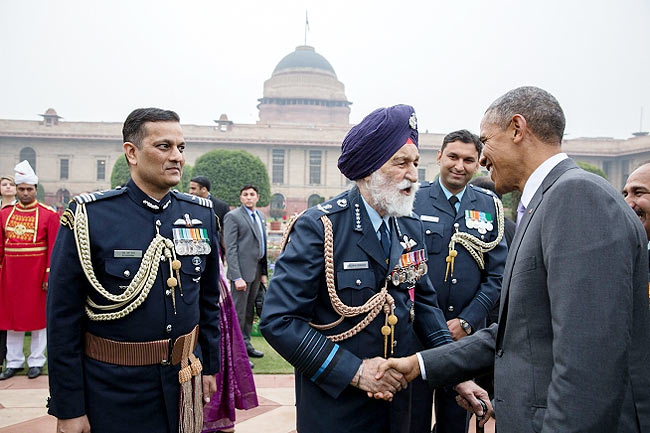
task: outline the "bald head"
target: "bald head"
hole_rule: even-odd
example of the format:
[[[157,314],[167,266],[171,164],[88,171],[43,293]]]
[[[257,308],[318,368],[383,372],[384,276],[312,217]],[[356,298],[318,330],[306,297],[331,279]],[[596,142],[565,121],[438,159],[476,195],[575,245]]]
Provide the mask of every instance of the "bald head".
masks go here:
[[[635,170],[628,178],[623,190],[623,195],[627,203],[636,213],[639,217],[646,231],[649,241],[650,239],[650,163],[646,163]]]

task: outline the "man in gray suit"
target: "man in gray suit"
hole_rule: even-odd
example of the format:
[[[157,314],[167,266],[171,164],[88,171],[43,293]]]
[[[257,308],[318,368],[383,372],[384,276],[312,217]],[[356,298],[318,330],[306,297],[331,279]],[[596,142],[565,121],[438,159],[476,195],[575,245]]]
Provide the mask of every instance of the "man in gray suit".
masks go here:
[[[254,316],[254,303],[261,283],[267,284],[266,230],[265,219],[262,213],[255,210],[259,197],[258,188],[253,185],[245,185],[240,191],[240,199],[242,206],[227,213],[224,218],[224,235],[226,246],[226,259],[228,264],[227,277],[231,282],[231,291],[236,311],[249,356],[259,358],[263,357],[263,352],[255,349],[250,340],[251,333]]]
[[[521,87],[506,93],[489,107],[481,123],[481,136],[485,145],[481,163],[490,171],[498,192],[523,191],[517,229],[504,270],[499,323],[452,344],[397,360],[387,360],[385,368],[394,367],[413,378],[421,373],[432,386],[452,384],[494,370],[495,404],[498,433],[550,432],[573,433],[605,433],[650,432],[650,314],[647,307],[647,236],[635,213],[605,180],[582,170],[560,150],[565,123],[564,114],[556,99],[546,91],[533,87]],[[458,399],[466,407],[477,402],[473,395],[464,395]]]

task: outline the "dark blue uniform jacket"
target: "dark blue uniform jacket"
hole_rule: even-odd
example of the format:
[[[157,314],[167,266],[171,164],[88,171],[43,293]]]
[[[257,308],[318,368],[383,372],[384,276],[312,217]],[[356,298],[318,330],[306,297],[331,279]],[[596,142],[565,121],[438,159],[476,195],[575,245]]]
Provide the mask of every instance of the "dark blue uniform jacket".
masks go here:
[[[333,329],[321,332],[311,327],[308,323],[325,324],[339,319],[332,307],[325,280],[324,243],[324,227],[319,217],[326,214],[333,225],[335,282],[338,295],[347,306],[360,306],[382,288],[390,269],[394,268],[404,251],[397,233],[397,225],[402,233],[417,242],[412,250],[424,248],[421,222],[414,217],[391,219],[391,243],[390,264],[386,264],[382,248],[367,213],[358,189],[354,188],[329,201],[308,210],[295,223],[285,250],[278,259],[266,298],[260,327],[264,336],[275,349],[296,368],[296,399],[298,432],[386,432],[391,421],[390,404],[368,398],[364,392],[349,385],[364,358],[383,356],[383,337],[379,331],[386,318],[382,312],[364,329],[356,335],[339,343],[333,343],[325,337],[350,329],[363,318],[365,314],[345,320]],[[409,321],[410,300],[406,284],[395,286],[388,284],[389,293],[394,297],[398,322],[395,328],[394,356],[412,355],[422,344],[428,348],[444,344],[451,341],[443,314],[438,308],[434,289],[426,275],[415,285],[415,321]],[[408,407],[397,421],[408,426]]]
[[[474,331],[485,326],[486,317],[494,305],[498,304],[507,250],[505,236],[495,248],[484,254],[485,269],[481,270],[465,247],[457,244],[455,248],[458,254],[455,259],[453,276],[449,275],[445,283],[446,259],[449,252],[448,245],[454,230],[454,224],[459,223],[459,231],[468,233],[488,243],[496,239],[497,233],[496,212],[492,192],[468,184],[460,204],[460,208],[456,217],[437,179],[431,182],[424,182],[417,193],[414,210],[420,217],[424,227],[426,244],[429,255],[429,277],[436,288],[438,302],[447,320],[459,317],[467,321]],[[492,214],[493,229],[482,236],[477,229],[468,229],[466,225],[465,210],[474,210]]]
[[[106,303],[90,285],[81,267],[72,230],[66,226],[61,226],[52,255],[47,311],[50,396],[49,413],[59,418],[71,418],[88,414],[93,433],[112,432],[177,432],[178,428],[179,365],[158,365],[131,367],[108,364],[84,357],[83,338],[85,331],[112,340],[133,342],[174,339],[191,331],[196,324],[200,326],[199,342],[196,353],[202,358],[203,374],[214,374],[219,368],[219,338],[218,239],[215,217],[208,200],[170,191],[159,203],[148,197],[131,180],[125,188],[78,196],[70,205],[73,214],[79,203],[85,202],[88,216],[93,269],[102,286],[113,294],[121,294],[140,268],[141,258],[127,257],[115,250],[145,251],[155,236],[158,220],[161,235],[172,240],[172,230],[185,215],[194,220],[194,227],[208,229],[211,251],[209,255],[177,256],[182,264],[180,272],[183,297],[176,286],[176,314],[166,281],[169,276],[169,261],[161,262],[154,284],[144,303],[124,318],[107,321],[90,321],[84,311],[87,296],[100,304]]]

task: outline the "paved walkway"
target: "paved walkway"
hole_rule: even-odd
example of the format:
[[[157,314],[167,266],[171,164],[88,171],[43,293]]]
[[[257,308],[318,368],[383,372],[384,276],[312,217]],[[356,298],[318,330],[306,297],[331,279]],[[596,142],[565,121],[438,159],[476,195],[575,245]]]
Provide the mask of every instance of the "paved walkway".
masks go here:
[[[31,380],[23,376],[19,376],[0,382],[0,433],[55,433],[56,420],[47,414],[45,404],[48,394],[48,383],[46,375]],[[295,413],[294,380],[293,375],[255,375],[255,380],[260,406],[247,411],[237,411],[236,433],[295,433]],[[486,429],[486,433],[494,433],[492,419]],[[472,426],[469,433],[475,433]]]

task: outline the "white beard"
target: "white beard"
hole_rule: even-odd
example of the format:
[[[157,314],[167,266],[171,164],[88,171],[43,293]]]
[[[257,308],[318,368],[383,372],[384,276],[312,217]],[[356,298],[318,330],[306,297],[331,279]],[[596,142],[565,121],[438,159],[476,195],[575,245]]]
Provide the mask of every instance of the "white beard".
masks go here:
[[[409,216],[412,212],[416,193],[419,187],[419,183],[410,181],[406,179],[402,180],[399,184],[396,184],[380,172],[377,171],[371,174],[367,186],[372,201],[376,210],[383,210],[389,216],[398,217]],[[403,195],[400,191],[411,187],[411,195]]]

